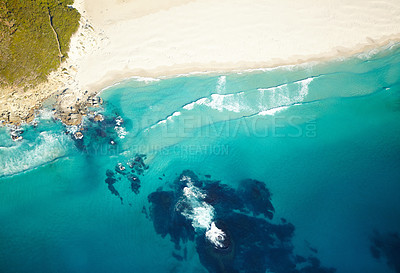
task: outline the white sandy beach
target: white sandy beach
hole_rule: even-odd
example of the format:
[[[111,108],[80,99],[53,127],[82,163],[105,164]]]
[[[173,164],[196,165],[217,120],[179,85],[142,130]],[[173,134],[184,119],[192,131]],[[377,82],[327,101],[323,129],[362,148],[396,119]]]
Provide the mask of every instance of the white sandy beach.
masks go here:
[[[400,38],[400,1],[396,0],[295,0],[276,1],[270,0],[221,0],[217,1],[205,0],[190,1],[186,0],[152,0],[148,1],[132,0],[85,0],[83,13],[92,23],[96,31],[103,31],[107,41],[99,49],[83,57],[80,64],[77,79],[81,88],[96,92],[101,88],[131,76],[151,76],[170,75],[195,71],[225,71],[235,69],[270,67],[285,64],[293,64],[323,57],[327,58],[339,55],[348,55],[380,45],[392,39],[396,40]]]
[[[75,0],[74,7],[78,9],[82,16],[80,30],[72,37],[69,57],[58,70],[50,74],[48,82],[32,90],[28,100],[26,91],[20,90],[0,90],[0,102],[3,106],[0,112],[0,117],[8,117],[8,121],[21,119],[28,120],[32,118],[32,107],[40,108],[42,101],[51,96],[57,96],[58,108],[65,115],[73,113],[80,115],[78,110],[73,110],[78,101],[83,102],[91,95],[112,84],[133,76],[158,77],[194,72],[227,71],[254,68],[262,68],[301,63],[314,60],[324,60],[339,56],[346,56],[381,46],[391,41],[400,41],[400,0],[283,0],[279,1],[267,0],[105,0]]]

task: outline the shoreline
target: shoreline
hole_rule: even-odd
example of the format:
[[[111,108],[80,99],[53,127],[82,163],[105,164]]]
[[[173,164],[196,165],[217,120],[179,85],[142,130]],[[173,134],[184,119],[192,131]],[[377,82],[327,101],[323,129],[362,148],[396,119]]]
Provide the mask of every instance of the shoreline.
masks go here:
[[[104,91],[120,84],[126,81],[133,80],[136,78],[145,81],[156,81],[178,77],[186,77],[194,75],[205,75],[227,73],[241,73],[272,70],[288,67],[294,68],[299,67],[306,67],[326,63],[343,61],[349,58],[356,57],[363,54],[377,54],[396,46],[400,45],[400,33],[382,41],[371,44],[364,44],[356,49],[336,49],[330,54],[322,54],[318,56],[306,58],[300,58],[295,61],[279,62],[267,64],[265,63],[236,63],[228,65],[219,64],[221,65],[183,66],[176,69],[167,68],[159,68],[152,71],[130,71],[122,73],[109,73],[111,79],[100,82],[88,89],[86,100],[93,99],[97,100],[98,96]],[[59,89],[65,88],[62,93],[58,90],[40,100],[24,114],[28,115],[28,120],[22,120],[16,123],[13,122],[9,123],[0,119],[0,127],[6,125],[19,127],[19,125],[27,124],[31,123],[34,118],[42,108],[44,103],[53,97],[55,100],[54,105],[60,104],[68,96],[72,96],[72,101],[80,100],[76,93],[77,89],[71,89],[72,93],[64,93],[70,88],[65,85],[54,84],[53,82],[47,82],[38,85],[34,90],[42,88],[47,92],[49,88],[55,87]],[[66,125],[80,125],[82,116],[88,113],[82,113],[71,123],[64,119],[61,112],[65,112],[67,117],[70,113],[65,109],[76,104],[70,101],[68,106],[60,107],[54,111],[54,117],[61,120]],[[65,77],[61,76],[59,70],[65,69],[65,65],[62,65],[57,71],[53,72],[50,78],[51,80],[59,78],[62,80]],[[82,95],[82,90],[77,91]]]
[[[4,108],[0,109],[0,127],[6,125],[16,128],[23,124],[30,124],[44,105],[51,101],[55,118],[60,120],[67,125],[75,125],[81,123],[81,116],[86,114],[87,106],[83,104],[92,104],[95,93],[90,93],[82,88],[76,79],[81,63],[81,58],[86,55],[92,53],[101,46],[103,32],[94,30],[90,20],[84,15],[83,0],[76,0],[73,7],[77,9],[81,15],[77,32],[71,38],[68,56],[55,71],[50,72],[46,81],[38,84],[32,88],[25,90],[19,87],[5,87],[0,89],[0,103]]]
[[[5,127],[9,128],[10,137],[15,141],[23,140],[21,126],[25,125],[37,126],[37,118],[41,116],[43,110],[47,109],[52,112],[52,118],[60,121],[66,127],[67,131],[73,135],[75,139],[81,139],[83,136],[82,130],[84,129],[83,116],[89,116],[94,119],[98,118],[103,119],[103,114],[95,110],[88,111],[88,107],[99,107],[104,103],[100,96],[102,92],[106,90],[132,80],[147,82],[159,81],[179,77],[188,77],[198,75],[214,75],[218,76],[222,74],[237,73],[252,73],[258,71],[270,71],[280,69],[284,70],[299,69],[306,69],[313,66],[345,61],[351,58],[358,58],[367,59],[383,52],[389,53],[389,50],[400,47],[400,39],[396,39],[392,38],[380,44],[374,44],[366,45],[357,50],[355,49],[344,53],[340,52],[333,56],[322,56],[308,60],[268,67],[259,67],[233,66],[229,69],[221,70],[209,70],[201,71],[189,69],[184,69],[179,73],[162,73],[163,70],[158,70],[159,74],[154,74],[150,73],[139,75],[135,75],[113,81],[109,84],[103,83],[105,86],[94,91],[90,92],[86,91],[84,104],[78,105],[69,101],[69,105],[73,105],[74,110],[70,113],[67,109],[57,108],[49,109],[48,107],[53,105],[55,107],[61,104],[65,98],[64,93],[68,96],[72,96],[72,101],[76,101],[77,97],[75,96],[77,89],[71,89],[72,93],[65,93],[69,88],[60,93],[59,91],[46,97],[27,111],[30,121],[24,120],[17,123],[10,123],[0,120],[0,128]],[[49,99],[53,99],[54,103],[48,103]],[[71,123],[71,114],[75,116]],[[76,107],[80,112],[76,114]],[[50,83],[44,83],[50,85]]]
[[[145,4],[132,0],[84,0],[88,17],[96,27],[103,30],[108,39],[107,46],[83,60],[82,71],[78,76],[84,87],[94,93],[112,84],[134,76],[147,77],[166,77],[193,72],[216,72],[223,73],[228,71],[266,68],[327,60],[349,56],[383,46],[391,41],[400,41],[400,3],[395,0],[383,0],[378,6],[374,0],[355,0],[350,3],[344,0],[324,1],[300,0],[295,2],[263,0],[254,3],[250,0],[222,0],[217,2],[210,0],[174,0],[166,7],[162,0],[150,0]],[[151,9],[158,5],[157,9]]]
[[[0,90],[0,103],[4,108],[0,110],[0,127],[6,116],[6,123],[18,125],[24,122],[29,123],[34,117],[34,112],[41,108],[46,101],[54,101],[55,117],[68,125],[80,125],[82,116],[88,114],[88,105],[101,104],[96,96],[109,87],[135,77],[144,77],[160,79],[187,75],[233,73],[258,70],[274,69],[286,66],[299,66],[341,60],[360,54],[370,54],[375,51],[380,51],[400,42],[400,4],[395,0],[384,0],[380,6],[372,0],[355,0],[351,3],[341,0],[335,0],[335,5],[321,2],[316,3],[311,0],[273,2],[269,0],[263,0],[252,6],[251,0],[237,1],[222,0],[216,3],[210,0],[173,0],[167,5],[161,0],[150,0],[146,4],[133,0],[75,0],[73,5],[81,15],[80,27],[71,39],[69,56],[56,71],[50,73],[47,81],[26,92],[22,90]]]
[[[137,79],[140,81],[156,81],[179,77],[186,77],[194,75],[201,75],[239,73],[249,73],[257,71],[265,71],[279,69],[283,69],[286,67],[297,68],[306,67],[334,62],[339,62],[365,54],[376,54],[400,45],[400,34],[384,40],[380,43],[368,44],[361,45],[358,49],[350,49],[330,54],[322,54],[318,56],[306,58],[301,58],[296,61],[290,61],[285,62],[278,61],[275,63],[245,63],[245,62],[229,64],[189,66],[184,65],[178,68],[159,68],[152,71],[135,70],[121,73],[115,72],[110,72],[111,79],[97,83],[91,86],[90,90],[95,90],[96,96],[101,94],[101,92],[118,85],[126,81]]]

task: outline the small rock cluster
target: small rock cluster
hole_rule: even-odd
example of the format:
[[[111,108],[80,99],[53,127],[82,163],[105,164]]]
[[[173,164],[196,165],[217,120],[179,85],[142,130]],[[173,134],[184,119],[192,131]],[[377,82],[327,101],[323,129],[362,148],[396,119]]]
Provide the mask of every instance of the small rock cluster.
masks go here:
[[[91,112],[89,108],[93,108],[99,107],[103,104],[103,100],[99,97],[92,96],[85,92],[82,98],[77,98],[73,100],[63,99],[58,101],[56,108],[56,117],[60,119],[64,124],[71,126],[78,125],[82,123],[82,116],[85,116]],[[60,96],[64,98],[68,98],[69,93],[62,93],[57,96]]]

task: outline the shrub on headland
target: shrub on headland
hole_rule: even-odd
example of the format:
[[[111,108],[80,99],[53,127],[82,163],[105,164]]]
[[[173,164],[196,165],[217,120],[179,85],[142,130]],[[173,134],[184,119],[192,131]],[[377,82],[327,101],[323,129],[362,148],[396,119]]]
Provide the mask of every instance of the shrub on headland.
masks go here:
[[[60,61],[59,46],[63,57],[61,60],[67,56],[71,36],[76,32],[79,26],[80,13],[69,5],[73,5],[73,0],[0,0],[0,86],[5,85],[18,86],[22,87],[31,86],[46,80],[48,74],[60,66]]]

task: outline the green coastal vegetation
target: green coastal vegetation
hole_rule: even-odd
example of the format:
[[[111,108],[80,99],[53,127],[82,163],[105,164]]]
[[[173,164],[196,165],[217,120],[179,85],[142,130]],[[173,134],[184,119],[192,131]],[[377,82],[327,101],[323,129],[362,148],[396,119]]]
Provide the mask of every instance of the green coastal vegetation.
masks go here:
[[[0,86],[29,87],[46,80],[48,74],[52,71],[58,68],[60,64],[67,56],[71,36],[76,32],[79,26],[80,13],[69,5],[73,5],[73,0],[0,0]]]

